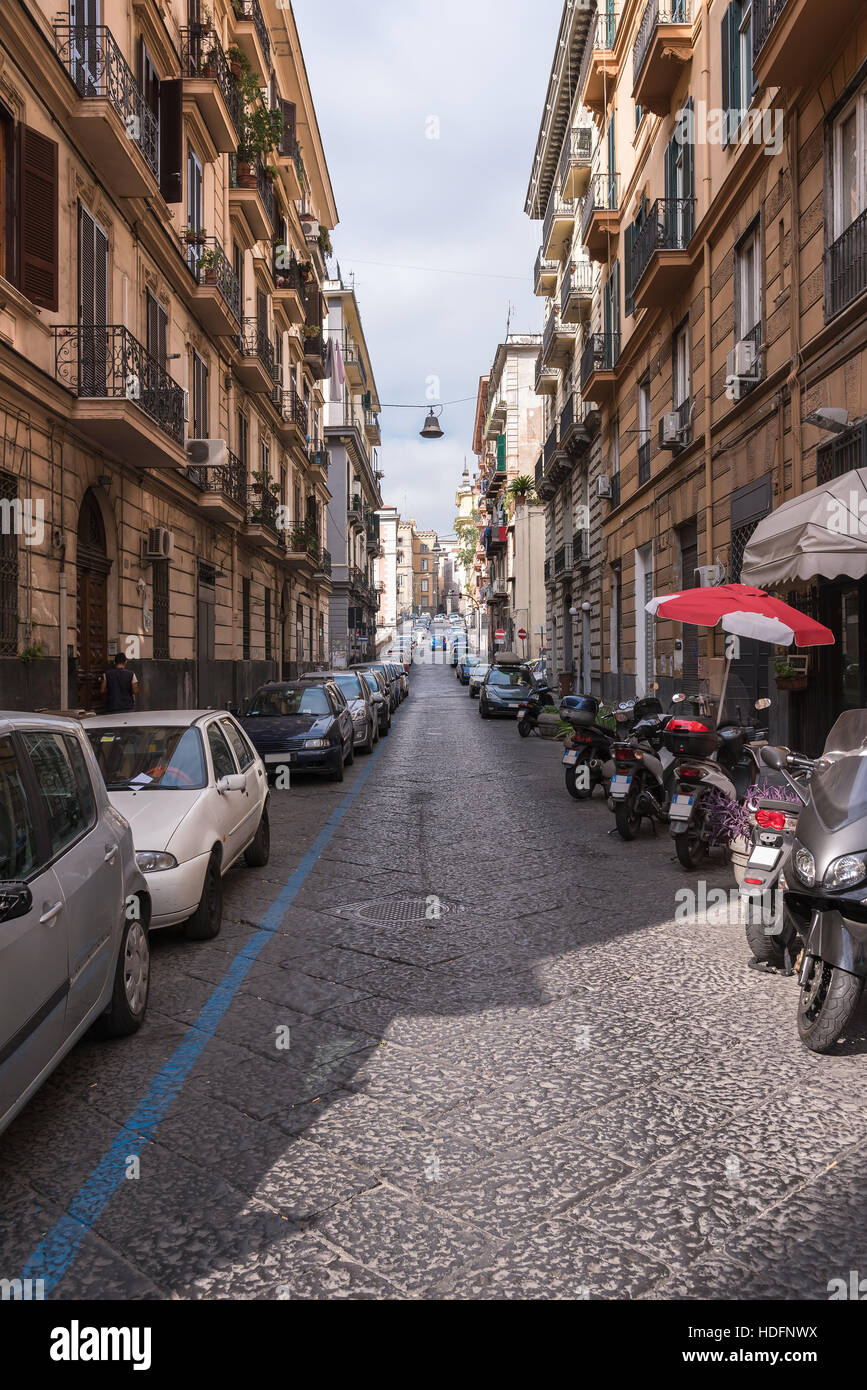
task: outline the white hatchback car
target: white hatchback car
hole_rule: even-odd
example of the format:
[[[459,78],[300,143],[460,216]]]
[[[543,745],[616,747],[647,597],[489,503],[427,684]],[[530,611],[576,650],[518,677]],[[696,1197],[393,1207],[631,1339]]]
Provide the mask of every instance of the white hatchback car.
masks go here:
[[[235,719],[225,711],[152,711],[89,717],[81,721],[103,775],[111,803],[126,818],[132,829],[138,866],[145,874],[152,901],[151,929],[184,922],[186,937],[200,941],[218,935],[222,916],[222,876],[243,855],[249,867],[261,867],[268,863],[270,844],[267,779],[263,763]]]
[[[489,663],[479,663],[470,671],[469,686],[468,691],[470,698],[477,698],[484,680],[491,668]]]

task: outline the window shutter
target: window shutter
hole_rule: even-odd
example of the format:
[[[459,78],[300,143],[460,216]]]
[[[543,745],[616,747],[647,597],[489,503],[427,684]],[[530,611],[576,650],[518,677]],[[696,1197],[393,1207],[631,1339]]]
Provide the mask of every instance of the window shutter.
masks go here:
[[[497,436],[497,463],[498,469],[504,469],[506,465],[506,435],[502,433]]]
[[[625,299],[625,311],[627,316],[633,315],[635,311],[632,275],[632,254],[637,232],[637,226],[634,222],[626,226],[624,230],[624,277]]]
[[[79,204],[79,304],[78,321],[82,327],[91,327],[94,323],[94,222],[83,205]]]
[[[163,197],[167,203],[181,203],[183,199],[183,134],[182,111],[182,79],[172,79],[161,82],[160,89],[160,188]]]
[[[296,141],[296,104],[287,100],[281,100],[283,127],[280,150],[280,154],[286,157],[294,157]]]
[[[689,199],[693,199],[695,194],[694,145],[691,138],[685,142],[683,149],[684,169],[684,182],[685,196]],[[684,245],[691,239],[694,229],[694,207],[691,202],[683,209],[682,220],[683,218]],[[691,118],[693,109],[693,100],[691,96],[686,104],[690,114],[690,119],[688,123],[688,131],[691,135],[694,130],[694,122]]]
[[[36,305],[56,312],[58,308],[59,278],[58,249],[58,144],[29,127],[20,125],[20,186],[19,209],[20,291]]]
[[[731,77],[730,64],[730,18],[728,8],[723,16],[721,23],[721,105],[726,114],[723,136],[723,148],[728,144],[729,113],[732,105]]]
[[[741,6],[738,0],[733,0],[728,9],[729,35],[728,47],[729,57],[729,88],[730,92],[729,111],[729,140],[733,139],[737,125],[740,123],[740,112],[743,105],[740,66],[740,28]]]

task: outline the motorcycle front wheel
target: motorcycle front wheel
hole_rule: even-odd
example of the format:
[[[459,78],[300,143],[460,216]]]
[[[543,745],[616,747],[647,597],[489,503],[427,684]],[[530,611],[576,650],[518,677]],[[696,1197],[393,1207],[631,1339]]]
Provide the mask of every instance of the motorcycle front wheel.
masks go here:
[[[854,1015],[862,992],[863,979],[815,957],[810,957],[804,982],[799,989],[797,1016],[797,1028],[800,1039],[810,1050],[820,1053],[829,1051],[839,1039]]]
[[[572,798],[580,800],[589,799],[592,795],[594,781],[586,760],[582,760],[576,765],[566,767],[565,780],[566,788]],[[579,771],[582,777],[579,784]]]
[[[627,798],[616,803],[615,810],[616,827],[621,837],[626,841],[633,841],[639,832],[642,818],[638,808],[638,802],[640,798],[640,786],[637,790],[633,785]]]
[[[780,968],[784,963],[784,951],[779,939],[767,933],[761,921],[748,923],[745,928],[747,942],[756,961],[763,964],[767,964]]]

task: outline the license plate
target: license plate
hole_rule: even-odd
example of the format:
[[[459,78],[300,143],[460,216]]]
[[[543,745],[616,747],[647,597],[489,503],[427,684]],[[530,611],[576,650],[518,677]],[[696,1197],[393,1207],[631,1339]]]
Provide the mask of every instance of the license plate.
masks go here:
[[[690,815],[694,800],[694,796],[681,795],[677,795],[673,798],[669,814],[670,819],[679,820],[688,820]]]
[[[774,869],[781,858],[782,850],[758,846],[753,848],[747,867],[754,867],[768,869]]]
[[[577,764],[579,758],[579,754],[577,750],[572,750],[566,752],[563,758],[563,764],[573,766]]]
[[[611,794],[614,799],[624,799],[628,793],[632,778],[628,775],[615,775],[611,780],[611,784],[610,788]]]
[[[283,754],[275,754],[265,755],[264,759],[265,765],[274,765],[290,763],[297,761],[299,754],[292,752],[288,752]]]

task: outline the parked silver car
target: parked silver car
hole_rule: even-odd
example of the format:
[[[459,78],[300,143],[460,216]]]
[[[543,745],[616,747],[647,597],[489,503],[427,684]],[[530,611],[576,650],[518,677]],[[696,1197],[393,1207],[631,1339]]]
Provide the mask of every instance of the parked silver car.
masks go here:
[[[130,826],[110,802],[100,772],[81,725],[69,718],[0,712],[0,1128],[1,1132],[84,1032],[95,1022],[106,1037],[133,1033],[143,1022],[148,1000],[150,897],[145,879],[136,862]]]
[[[379,740],[379,716],[374,704],[371,690],[361,673],[344,669],[302,677],[300,683],[311,681],[315,683],[324,680],[333,681],[344,695],[352,719],[354,748],[363,753],[372,753],[375,745]]]

